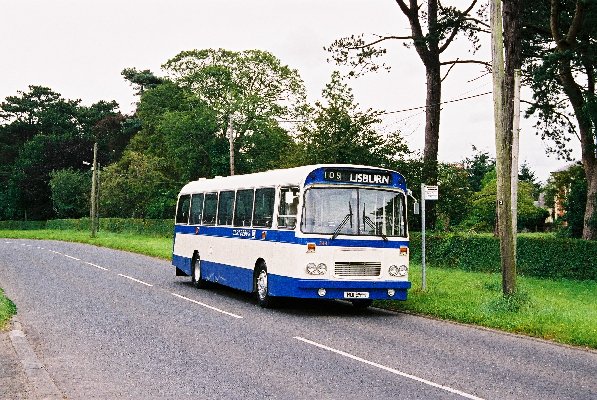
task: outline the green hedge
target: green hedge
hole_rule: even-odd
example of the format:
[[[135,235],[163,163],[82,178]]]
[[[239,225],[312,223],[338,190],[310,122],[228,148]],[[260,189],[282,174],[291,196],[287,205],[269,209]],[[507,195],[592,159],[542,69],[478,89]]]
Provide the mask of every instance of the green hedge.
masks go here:
[[[554,279],[563,278],[582,280],[597,280],[597,241],[589,241],[577,239],[566,239],[543,235],[524,235],[517,238],[517,273],[520,275]],[[433,266],[447,268],[457,268],[469,271],[496,272],[501,271],[499,248],[499,239],[489,234],[481,235],[477,234],[473,235],[458,233],[456,234],[426,235],[426,262]],[[419,233],[411,235],[412,261],[421,262],[421,237]]]
[[[136,234],[163,237],[172,237],[174,226],[174,220],[125,219],[121,218],[100,218],[100,225],[99,230],[108,232]],[[41,229],[64,230],[90,230],[90,218],[83,218],[81,219],[60,219],[47,221],[0,221],[0,229],[11,230],[26,230]]]

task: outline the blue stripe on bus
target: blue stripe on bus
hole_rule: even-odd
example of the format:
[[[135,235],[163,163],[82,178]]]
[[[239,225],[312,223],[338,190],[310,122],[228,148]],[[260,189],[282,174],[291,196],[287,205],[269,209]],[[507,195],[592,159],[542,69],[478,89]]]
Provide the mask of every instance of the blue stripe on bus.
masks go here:
[[[271,230],[260,228],[242,228],[232,227],[210,226],[175,225],[175,233],[197,235],[201,236],[222,237],[244,240],[262,240],[270,242],[276,242],[306,245],[308,243],[314,243],[319,246],[350,247],[389,248],[399,248],[404,246],[408,247],[408,240],[401,240],[395,241],[391,240],[385,241],[381,238],[374,240],[353,239],[337,238],[332,240],[330,235],[318,238],[306,238],[296,237],[295,231]],[[265,232],[265,239],[261,238]]]
[[[344,292],[369,292],[369,299],[383,299],[406,300],[407,296],[407,290],[411,287],[411,283],[407,281],[336,281],[321,279],[302,279],[289,277],[268,273],[268,283],[271,296],[307,298],[344,299]],[[248,292],[253,292],[253,270],[204,260],[201,263],[201,274],[204,280],[218,283]],[[191,259],[173,254],[173,265],[191,276]],[[388,289],[395,289],[395,295],[391,298],[387,293]],[[317,291],[321,288],[326,290],[325,296],[319,296]]]

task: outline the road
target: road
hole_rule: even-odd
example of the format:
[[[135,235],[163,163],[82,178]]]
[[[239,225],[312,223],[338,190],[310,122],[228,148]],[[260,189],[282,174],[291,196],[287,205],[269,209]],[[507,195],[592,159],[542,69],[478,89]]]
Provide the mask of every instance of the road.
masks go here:
[[[389,399],[597,399],[597,353],[508,334],[405,314],[375,309],[359,312],[343,302],[286,301],[276,310],[263,309],[247,294],[216,286],[198,290],[190,285],[190,278],[176,277],[169,262],[128,253],[79,244],[48,241],[0,239],[0,285],[18,306],[18,318],[39,359],[66,399],[183,399],[187,398],[224,399]]]

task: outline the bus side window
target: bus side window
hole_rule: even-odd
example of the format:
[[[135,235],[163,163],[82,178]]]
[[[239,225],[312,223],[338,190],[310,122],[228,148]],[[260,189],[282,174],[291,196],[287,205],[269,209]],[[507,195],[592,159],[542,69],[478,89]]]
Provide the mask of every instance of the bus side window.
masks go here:
[[[270,228],[272,225],[275,197],[275,188],[261,188],[255,190],[255,205],[253,215],[253,227],[265,227]]]
[[[217,193],[206,193],[205,196],[204,206],[203,210],[202,223],[205,225],[215,225],[217,211],[218,195]]]
[[[176,216],[176,224],[188,224],[189,218],[190,195],[183,195],[179,198],[177,211]]]
[[[217,221],[218,225],[232,225],[233,219],[233,210],[235,195],[235,191],[222,191],[219,196]]]
[[[296,226],[299,198],[299,187],[290,187],[284,188],[284,187],[280,189],[280,201],[278,211],[278,227],[282,229],[294,229]]]
[[[249,189],[247,190],[238,190],[236,193],[236,198],[234,216],[234,226],[241,227],[247,227],[251,226],[251,221],[253,208],[254,198],[254,189]]]
[[[202,215],[204,195],[202,194],[193,194],[191,200],[190,223],[192,225],[197,225],[201,223],[201,219]]]

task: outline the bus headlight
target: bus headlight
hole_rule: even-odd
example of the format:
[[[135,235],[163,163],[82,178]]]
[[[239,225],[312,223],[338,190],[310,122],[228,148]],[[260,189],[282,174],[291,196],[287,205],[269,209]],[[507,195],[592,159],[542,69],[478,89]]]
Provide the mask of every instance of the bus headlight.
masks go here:
[[[317,266],[315,263],[308,263],[306,267],[306,270],[307,274],[314,275],[323,275],[327,273],[327,268],[326,264],[320,262]]]
[[[406,276],[408,269],[406,265],[396,266],[397,265],[393,265],[391,266],[390,266],[388,271],[390,276],[401,277],[402,277]]]
[[[317,265],[317,274],[319,275],[323,275],[327,272],[327,268],[326,264],[322,263],[321,263]]]

